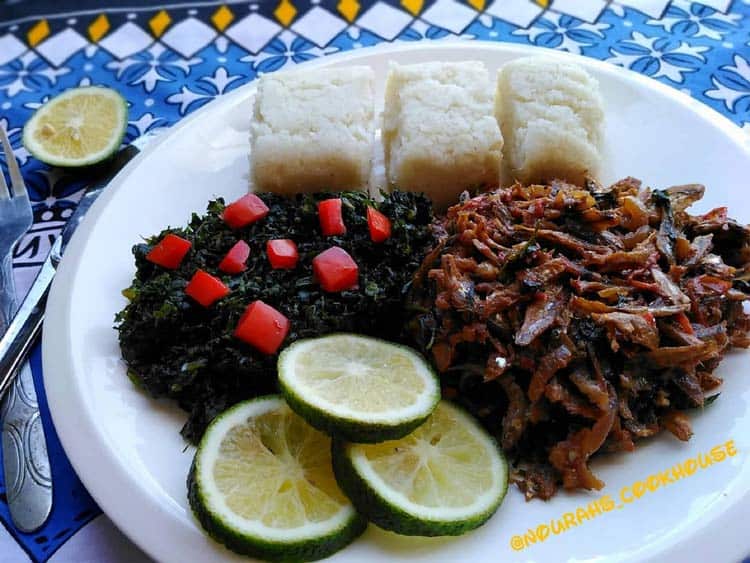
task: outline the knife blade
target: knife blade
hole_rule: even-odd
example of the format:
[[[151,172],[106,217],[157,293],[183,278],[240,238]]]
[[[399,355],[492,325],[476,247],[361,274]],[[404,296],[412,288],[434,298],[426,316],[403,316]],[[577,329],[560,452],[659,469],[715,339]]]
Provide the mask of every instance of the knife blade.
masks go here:
[[[93,203],[119,171],[131,160],[167,128],[163,128],[145,134],[117,153],[101,177],[87,187],[75,211],[66,224],[61,234],[55,241],[50,252],[25,298],[9,325],[5,333],[0,339],[0,397],[2,397],[12,381],[15,374],[27,356],[42,326],[47,295],[58,265],[73,235]]]

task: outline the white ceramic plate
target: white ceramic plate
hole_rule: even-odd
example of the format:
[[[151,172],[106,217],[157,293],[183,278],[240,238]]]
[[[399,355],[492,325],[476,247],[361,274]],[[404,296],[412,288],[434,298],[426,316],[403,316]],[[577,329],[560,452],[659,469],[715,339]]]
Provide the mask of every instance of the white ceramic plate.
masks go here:
[[[236,557],[205,536],[187,508],[185,480],[194,451],[185,451],[179,432],[185,415],[172,404],[153,401],[137,390],[126,377],[113,326],[113,315],[126,304],[119,291],[128,286],[134,272],[130,245],[168,225],[182,225],[213,196],[237,197],[247,190],[249,99],[255,90],[251,84],[210,104],[182,123],[123,170],[90,212],[70,247],[53,287],[48,306],[43,342],[45,385],[55,426],[77,473],[101,507],[142,549],[158,560],[204,562]],[[558,494],[551,502],[525,502],[520,492],[512,486],[499,512],[483,528],[457,539],[400,538],[371,526],[362,538],[332,558],[338,561],[407,561],[618,560],[698,560],[711,554],[711,560],[731,561],[750,554],[746,520],[750,513],[750,388],[747,381],[750,356],[734,352],[723,361],[718,373],[726,379],[722,396],[713,406],[693,416],[695,435],[687,445],[665,435],[640,445],[634,454],[612,455],[593,463],[597,474],[607,482],[604,490],[594,493]],[[607,135],[610,146],[604,181],[632,175],[657,188],[690,181],[707,184],[707,193],[698,210],[728,204],[731,215],[747,223],[750,218],[746,171],[750,168],[750,149],[745,134],[726,119],[683,94],[637,74],[585,58],[575,58],[599,80],[607,108]],[[381,95],[388,60],[411,63],[433,60],[481,59],[492,71],[513,58],[540,52],[536,48],[475,42],[440,44],[367,49],[315,61],[306,67],[365,64],[375,68]],[[733,439],[735,455],[633,500],[633,484]],[[545,535],[545,526],[606,495],[612,499],[614,508],[559,533]],[[524,547],[520,537],[534,529],[545,539]]]

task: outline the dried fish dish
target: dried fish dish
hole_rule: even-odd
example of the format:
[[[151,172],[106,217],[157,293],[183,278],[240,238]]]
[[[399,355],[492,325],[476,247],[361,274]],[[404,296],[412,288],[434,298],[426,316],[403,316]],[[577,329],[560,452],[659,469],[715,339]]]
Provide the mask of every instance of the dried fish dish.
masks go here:
[[[749,346],[750,317],[743,311],[743,302],[750,299],[750,229],[727,217],[727,208],[717,208],[703,215],[691,215],[686,209],[703,196],[703,185],[685,185],[657,191],[642,187],[638,179],[626,178],[606,189],[591,180],[581,187],[557,181],[546,185],[520,185],[463,200],[435,225],[440,242],[426,257],[412,284],[412,301],[418,310],[408,329],[441,374],[444,396],[453,397],[477,415],[496,436],[514,464],[513,479],[527,497],[552,498],[560,485],[567,489],[600,489],[603,485],[588,466],[591,457],[603,452],[633,451],[636,442],[666,429],[685,442],[692,435],[688,411],[711,403],[722,380],[713,372],[728,349]]]

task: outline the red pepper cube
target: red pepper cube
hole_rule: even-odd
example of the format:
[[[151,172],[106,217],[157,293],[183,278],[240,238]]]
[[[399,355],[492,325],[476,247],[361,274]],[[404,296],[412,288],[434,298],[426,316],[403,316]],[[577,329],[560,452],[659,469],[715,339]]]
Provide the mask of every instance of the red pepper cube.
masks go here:
[[[205,307],[209,307],[218,300],[230,293],[229,288],[219,279],[209,274],[203,270],[199,269],[194,275],[188,284],[185,289],[185,293],[191,297],[200,304]]]
[[[252,346],[261,352],[268,355],[275,354],[278,350],[286,337],[290,326],[289,320],[281,313],[272,307],[259,300],[249,304],[239,321],[234,332],[235,337]]]
[[[367,219],[369,230],[371,240],[376,243],[381,243],[391,237],[391,221],[382,213],[372,207],[367,207]]]
[[[346,233],[346,227],[343,220],[342,211],[342,200],[338,198],[321,201],[318,205],[318,212],[321,229],[324,236],[342,235]]]
[[[269,261],[273,269],[291,269],[295,268],[299,257],[297,246],[291,239],[275,239],[267,241],[266,249]]]
[[[172,234],[167,234],[158,244],[153,247],[146,257],[148,261],[168,269],[177,269],[180,265],[183,259],[192,246],[191,242],[179,236]]]
[[[255,194],[247,194],[227,206],[223,213],[223,219],[231,228],[236,229],[244,227],[265,217],[268,213],[269,209],[263,201]]]
[[[245,241],[239,240],[226,254],[218,266],[221,271],[230,274],[237,274],[247,270],[246,262],[250,253],[250,247]]]
[[[356,287],[358,283],[358,266],[351,256],[342,248],[334,246],[321,253],[314,258],[312,262],[313,270],[315,276],[324,291],[329,292],[338,292]]]

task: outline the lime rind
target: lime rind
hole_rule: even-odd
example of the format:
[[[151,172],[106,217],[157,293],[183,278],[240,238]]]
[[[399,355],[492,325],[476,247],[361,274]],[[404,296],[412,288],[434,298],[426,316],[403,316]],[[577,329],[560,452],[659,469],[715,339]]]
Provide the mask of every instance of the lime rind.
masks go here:
[[[368,446],[364,444],[353,444],[337,439],[332,440],[332,458],[335,476],[340,487],[350,499],[359,513],[381,528],[404,535],[425,536],[457,536],[477,528],[489,520],[499,507],[506,495],[508,483],[508,467],[505,459],[494,440],[463,410],[443,400],[438,408],[451,408],[464,424],[471,425],[477,438],[481,440],[485,449],[491,452],[493,483],[471,506],[458,508],[454,507],[428,507],[411,502],[403,493],[394,490],[374,472],[360,450]],[[393,447],[398,447],[398,441],[394,441]]]
[[[314,427],[332,436],[352,442],[373,443],[404,437],[422,424],[430,415],[440,401],[440,390],[438,377],[424,358],[408,347],[369,337],[342,333],[316,338],[299,340],[280,353],[278,363],[279,385],[284,397],[291,408]],[[296,360],[302,354],[313,352],[322,343],[328,346],[340,346],[343,352],[355,342],[360,345],[371,346],[385,354],[394,354],[409,361],[423,388],[414,402],[404,407],[385,410],[381,412],[367,412],[348,405],[336,404],[312,390],[295,373]],[[368,400],[368,397],[357,397],[359,401]]]
[[[196,466],[192,464],[188,478],[188,500],[195,516],[209,536],[235,553],[271,561],[312,561],[325,558],[344,548],[362,534],[367,526],[367,520],[354,513],[352,517],[343,521],[341,526],[333,529],[326,536],[315,536],[294,541],[282,541],[259,538],[240,533],[227,521],[204,509],[200,500],[202,492],[195,476]]]
[[[396,421],[395,424],[358,422],[342,417],[337,416],[325,411],[314,408],[292,390],[282,385],[282,392],[289,406],[312,426],[328,435],[351,442],[364,443],[377,443],[404,437],[420,426],[429,416],[430,412],[420,417]]]
[[[267,396],[238,404],[221,415],[211,423],[199,445],[187,479],[188,499],[194,514],[208,535],[237,553],[273,561],[314,560],[327,557],[350,543],[364,531],[367,525],[367,521],[357,514],[351,505],[344,505],[335,516],[325,521],[305,524],[302,528],[286,529],[272,528],[255,521],[246,520],[230,509],[214,482],[210,472],[218,457],[221,440],[231,428],[252,418],[275,409],[286,408],[283,399],[277,396]]]
[[[89,86],[69,89],[38,108],[24,126],[22,140],[24,146],[32,156],[49,165],[72,168],[77,167],[90,166],[101,162],[112,156],[119,149],[127,129],[128,121],[128,105],[124,98],[116,91],[109,88],[94,86]],[[41,120],[55,110],[55,105],[62,101],[68,100],[77,96],[92,93],[96,95],[109,97],[116,102],[114,106],[118,113],[115,120],[116,126],[110,133],[107,144],[101,149],[82,158],[73,159],[61,157],[53,154],[34,138],[34,134],[40,126]]]

